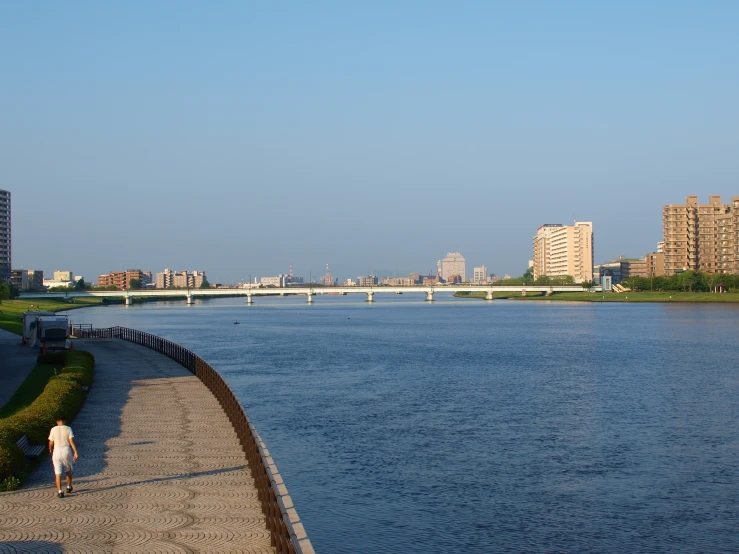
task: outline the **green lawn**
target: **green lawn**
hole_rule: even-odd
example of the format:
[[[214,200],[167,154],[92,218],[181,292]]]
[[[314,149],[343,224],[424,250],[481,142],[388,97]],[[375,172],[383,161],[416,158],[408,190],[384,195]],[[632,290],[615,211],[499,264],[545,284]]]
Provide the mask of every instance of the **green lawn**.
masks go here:
[[[528,301],[546,300],[551,301],[615,302],[715,302],[726,303],[739,302],[739,293],[735,292],[720,294],[715,294],[704,292],[646,292],[611,293],[572,292],[554,293],[549,296],[545,296],[541,293],[529,293],[523,298],[520,293],[496,293],[494,298],[499,299],[507,298]],[[472,298],[485,298],[486,292],[456,293],[454,296]]]
[[[0,304],[0,328],[4,329],[18,335],[22,335],[22,326],[20,317],[23,312],[31,310],[52,311],[56,312],[102,304],[102,298],[75,298],[73,303],[59,299],[53,299],[3,300]]]

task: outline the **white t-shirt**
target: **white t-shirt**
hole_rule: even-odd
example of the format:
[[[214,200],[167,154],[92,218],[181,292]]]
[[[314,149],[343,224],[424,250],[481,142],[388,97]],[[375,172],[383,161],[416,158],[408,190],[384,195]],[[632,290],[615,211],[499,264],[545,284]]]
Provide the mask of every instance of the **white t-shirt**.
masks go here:
[[[71,427],[64,425],[60,426],[56,426],[50,430],[49,440],[54,442],[54,447],[60,446],[70,446],[69,440],[74,437]]]

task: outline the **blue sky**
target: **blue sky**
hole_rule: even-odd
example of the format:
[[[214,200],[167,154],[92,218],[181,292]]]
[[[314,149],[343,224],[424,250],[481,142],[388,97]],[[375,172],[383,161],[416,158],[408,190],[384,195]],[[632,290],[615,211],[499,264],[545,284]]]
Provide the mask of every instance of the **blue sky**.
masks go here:
[[[596,262],[622,255],[641,256],[661,241],[661,207],[690,195],[739,195],[739,37],[739,3],[733,2],[402,2],[162,2],[1,3],[0,13],[0,187],[13,192],[13,265],[47,270],[66,268],[90,278],[114,269],[205,269],[212,280],[226,281],[285,272],[292,261],[296,274],[322,273],[326,262],[340,278],[373,270],[428,271],[449,251],[462,251],[471,266],[486,264],[491,272],[521,274],[531,256],[531,238],[541,223],[594,221]]]

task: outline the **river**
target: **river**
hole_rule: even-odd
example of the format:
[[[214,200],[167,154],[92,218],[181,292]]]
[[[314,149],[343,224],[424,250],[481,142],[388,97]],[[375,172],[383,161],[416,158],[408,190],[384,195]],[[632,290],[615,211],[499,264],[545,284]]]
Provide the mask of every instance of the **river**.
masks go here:
[[[154,303],[90,308],[68,312],[73,322],[106,326],[121,325],[158,334],[194,350],[219,370],[237,395],[271,451],[317,553],[359,552],[739,552],[739,305],[599,304],[458,299],[439,294],[433,304],[409,295],[377,295],[375,304],[360,301],[365,296],[317,297],[310,307],[303,297],[259,298],[249,307],[243,298]]]

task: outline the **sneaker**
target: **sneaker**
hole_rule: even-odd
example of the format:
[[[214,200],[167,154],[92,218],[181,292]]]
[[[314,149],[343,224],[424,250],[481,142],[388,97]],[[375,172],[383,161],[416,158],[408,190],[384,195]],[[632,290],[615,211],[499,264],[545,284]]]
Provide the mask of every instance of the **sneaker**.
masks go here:
[[[73,491],[73,487],[70,485],[66,487],[66,491],[67,493],[71,493]]]
[[[60,498],[64,498],[64,492],[61,490],[59,490],[58,493],[58,497]]]

